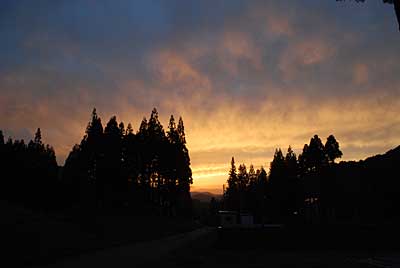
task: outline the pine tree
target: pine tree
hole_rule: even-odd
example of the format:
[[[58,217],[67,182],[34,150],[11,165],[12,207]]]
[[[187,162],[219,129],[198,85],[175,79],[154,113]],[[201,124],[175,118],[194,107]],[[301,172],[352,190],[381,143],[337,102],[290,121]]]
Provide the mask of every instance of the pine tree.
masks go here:
[[[88,157],[91,158],[92,165],[94,165],[94,162],[97,161],[96,159],[99,155],[102,149],[103,129],[103,127],[100,119],[97,114],[96,108],[94,108],[92,112],[91,119],[86,129],[86,134],[83,139],[81,143],[81,147],[82,146],[85,153],[86,154],[88,154]]]
[[[103,132],[103,127],[100,119],[97,114],[96,108],[94,108],[92,112],[91,120],[88,125],[86,131],[87,138],[90,139],[96,140],[100,138],[102,136]]]
[[[125,135],[126,135],[125,127],[123,122],[120,122],[119,126],[120,134],[121,137]]]
[[[271,185],[272,184],[277,183],[280,178],[286,174],[284,174],[285,170],[285,159],[282,152],[280,148],[278,149],[276,149],[275,152],[273,160],[270,165],[270,172],[269,177]]]
[[[120,206],[125,194],[127,180],[122,176],[122,143],[123,133],[121,130],[121,123],[119,125],[115,115],[109,121],[104,129],[103,150],[104,157],[98,168],[101,172],[102,180],[103,184],[101,189],[103,196],[102,202],[106,205]]]
[[[296,155],[293,151],[291,147],[292,146],[289,146],[285,158],[286,171],[289,178],[292,179],[296,179],[299,171],[297,159]]]
[[[80,168],[77,176],[82,180],[80,183],[80,199],[83,200],[83,206],[92,209],[97,206],[97,204],[103,200],[104,178],[101,168],[103,163],[104,139],[104,133],[101,119],[97,114],[96,108],[94,108],[92,112],[91,119],[86,129],[86,134],[81,142],[80,147],[81,147]]]
[[[246,191],[246,201],[247,209],[252,212],[255,217],[257,214],[257,209],[256,211],[257,203],[257,187],[258,189],[257,180],[257,175],[255,170],[253,164],[250,164],[248,174],[248,185]]]
[[[280,219],[288,213],[287,209],[288,197],[289,186],[285,159],[281,150],[282,149],[276,149],[273,160],[270,165],[269,182],[269,195],[272,201],[271,206],[271,211],[274,218]]]
[[[240,210],[243,210],[248,207],[247,206],[246,194],[248,185],[249,178],[245,164],[241,164],[240,166],[239,164],[237,179],[238,177],[238,184],[239,198],[239,202]]]
[[[226,201],[228,208],[229,209],[234,210],[238,210],[240,209],[239,198],[239,188],[237,171],[234,158],[233,156],[231,162],[231,167],[229,172],[229,176],[227,182],[228,186],[226,190]]]
[[[4,136],[2,131],[0,129],[0,146],[4,145]]]
[[[286,170],[287,188],[288,199],[287,200],[287,212],[291,215],[297,212],[302,205],[303,200],[303,196],[299,176],[299,166],[296,155],[292,150],[291,146],[289,146],[285,159]]]
[[[38,128],[35,134],[34,141],[35,144],[39,145],[43,144],[42,143],[41,131],[40,128]]]
[[[307,156],[309,159],[310,166],[311,170],[317,171],[321,169],[327,162],[327,158],[325,154],[325,150],[320,138],[319,139],[318,135],[314,135],[314,136],[315,137],[311,138],[310,143],[308,147],[308,151]]]
[[[299,170],[300,175],[303,176],[307,174],[310,170],[309,169],[310,165],[308,159],[308,146],[309,145],[305,144],[304,145],[302,152],[299,156],[298,158]]]
[[[121,132],[117,121],[116,116],[112,116],[104,129],[104,134],[108,136],[109,137],[118,138],[121,136]]]
[[[186,140],[185,135],[184,126],[182,117],[180,117],[179,120],[177,130],[179,137],[180,140],[182,144],[186,144]]]
[[[333,135],[330,135],[327,139],[326,144],[325,142],[324,150],[327,158],[330,164],[333,164],[336,158],[340,158],[343,155],[339,148],[339,144]]]
[[[132,194],[136,195],[138,190],[138,176],[140,172],[140,147],[139,149],[137,138],[133,131],[131,123],[128,123],[126,130],[126,134],[123,138],[123,165],[124,173],[128,181],[131,185],[131,191],[135,191]]]
[[[149,141],[149,125],[146,117],[143,117],[136,135],[140,161],[139,166],[138,182],[142,190],[143,199],[150,199],[150,177],[151,173],[150,166],[152,159],[152,153],[149,149],[148,145]]]
[[[229,177],[227,182],[228,184],[228,189],[232,189],[232,190],[237,188],[238,186],[237,171],[235,163],[234,157],[232,157],[231,162],[231,167],[229,173]]]
[[[257,177],[253,164],[250,164],[249,169],[248,175],[249,181],[249,185],[254,185],[256,183],[257,179]]]
[[[128,123],[128,125],[126,129],[126,135],[132,135],[133,133],[133,129],[131,123]]]
[[[148,136],[148,123],[146,118],[145,116],[142,120],[137,134],[144,139],[145,138]]]
[[[183,120],[180,116],[177,130],[179,138],[182,155],[182,172],[181,176],[184,180],[188,187],[192,182],[192,172],[190,166],[190,161],[189,152],[186,146],[186,141],[184,127]]]
[[[268,182],[267,172],[265,170],[263,166],[261,166],[260,171],[258,173],[258,183],[263,186],[266,187],[266,186]]]
[[[153,108],[148,124],[148,127],[149,133],[152,139],[161,139],[165,137],[164,129],[163,128],[159,120],[159,117],[158,112],[156,108]]]
[[[173,116],[174,115],[171,115],[168,128],[167,136],[170,142],[170,143],[175,144],[181,143],[180,135],[176,127],[175,120]],[[183,127],[183,122],[182,125]]]
[[[177,143],[178,155],[177,159],[178,159],[177,171],[178,179],[178,184],[179,190],[184,197],[184,202],[187,207],[183,210],[187,211],[191,208],[190,185],[193,183],[191,165],[190,159],[189,152],[186,146],[186,141],[185,137],[184,124],[181,116],[178,123],[177,130],[178,138],[179,142]],[[187,214],[189,213],[184,213]]]
[[[180,142],[178,133],[176,127],[175,121],[173,115],[171,115],[169,122],[167,134],[168,141],[169,143],[168,148],[167,159],[165,159],[166,169],[168,170],[166,173],[168,184],[169,191],[173,197],[170,199],[176,199],[176,195],[175,186],[179,180],[178,179],[178,173],[180,173],[178,169],[181,165],[179,161],[180,156],[183,155],[183,146]]]
[[[245,164],[240,164],[238,170],[238,180],[239,188],[243,191],[245,190],[248,185],[249,181],[249,178]]]
[[[257,207],[256,212],[257,210],[257,215],[262,218],[262,222],[264,222],[264,218],[267,214],[270,200],[268,197],[268,186],[269,188],[267,173],[263,166],[262,165],[260,169],[257,173],[258,177],[257,179],[258,183],[257,198]]]

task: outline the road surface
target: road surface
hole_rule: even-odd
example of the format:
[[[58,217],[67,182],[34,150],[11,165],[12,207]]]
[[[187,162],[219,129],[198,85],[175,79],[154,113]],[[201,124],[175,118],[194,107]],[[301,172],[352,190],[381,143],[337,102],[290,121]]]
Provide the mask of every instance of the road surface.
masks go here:
[[[121,268],[126,267],[133,267],[139,264],[145,264],[151,261],[155,261],[167,255],[171,252],[188,244],[201,237],[214,231],[215,231],[215,228],[205,227],[186,233],[176,235],[157,240],[140,243],[129,246],[124,246],[110,249],[100,250],[93,253],[74,257],[64,260],[62,260],[56,263],[40,267],[53,268],[81,268],[94,267],[98,268],[105,267]]]

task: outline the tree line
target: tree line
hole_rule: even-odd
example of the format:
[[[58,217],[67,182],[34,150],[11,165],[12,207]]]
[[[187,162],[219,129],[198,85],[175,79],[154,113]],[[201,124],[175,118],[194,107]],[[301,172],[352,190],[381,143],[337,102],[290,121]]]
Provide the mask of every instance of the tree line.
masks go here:
[[[2,177],[0,183],[0,190],[2,198],[8,200],[24,204],[28,204],[32,207],[42,207],[50,200],[54,199],[55,195],[54,191],[57,187],[58,169],[55,152],[52,146],[46,145],[42,142],[41,130],[38,128],[33,139],[26,144],[24,140],[13,140],[11,137],[5,142],[3,133],[0,129],[0,160]]]
[[[222,205],[224,209],[253,213],[257,222],[287,222],[300,221],[311,223],[355,222],[360,223],[365,222],[372,223],[399,220],[400,214],[397,209],[400,204],[400,182],[395,179],[395,163],[400,161],[400,147],[393,150],[382,156],[375,156],[359,162],[345,162],[335,163],[335,159],[340,158],[342,154],[339,144],[333,135],[329,136],[324,145],[319,137],[316,135],[311,138],[309,144],[305,144],[301,154],[297,157],[290,146],[285,155],[280,148],[276,149],[273,159],[270,164],[269,173],[262,167],[255,171],[253,165],[250,165],[248,172],[245,163],[236,168],[234,158],[232,158],[227,185],[223,195]]]
[[[129,207],[140,210],[155,209],[159,212],[168,215],[190,215],[191,211],[190,185],[192,184],[192,176],[189,153],[186,144],[184,125],[181,117],[176,124],[172,114],[166,132],[159,120],[158,112],[154,107],[148,120],[144,117],[136,134],[130,122],[126,127],[113,116],[104,127],[94,108],[84,136],[79,144],[74,145],[65,162],[64,167],[58,169],[54,151],[51,146],[42,144],[39,129],[34,140],[25,146],[23,141],[9,141],[1,144],[1,157],[8,160],[9,165],[4,165],[2,169],[9,171],[6,181],[10,182],[1,189],[28,205],[39,199],[43,199],[42,207],[54,204],[59,207],[79,207],[85,210],[105,210]],[[16,192],[21,192],[21,196],[15,196]]]

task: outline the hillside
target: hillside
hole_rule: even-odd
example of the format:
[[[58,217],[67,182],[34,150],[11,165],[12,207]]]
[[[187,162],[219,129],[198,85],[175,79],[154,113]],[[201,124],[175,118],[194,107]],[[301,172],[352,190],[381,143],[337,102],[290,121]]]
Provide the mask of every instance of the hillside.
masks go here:
[[[201,201],[202,202],[210,202],[211,198],[213,198],[213,196],[216,200],[220,200],[222,197],[221,195],[215,194],[208,192],[199,192],[193,191],[195,192],[191,192],[191,195],[192,199]]]
[[[322,192],[325,204],[324,205],[336,211],[336,216],[343,219],[353,218],[353,220],[359,220],[363,222],[391,222],[400,220],[400,214],[397,209],[400,204],[400,182],[398,179],[398,166],[400,163],[400,146],[399,146],[381,155],[376,155],[357,162],[353,161],[342,161],[335,167],[332,173],[330,172],[322,182]],[[340,199],[336,198],[340,195]]]

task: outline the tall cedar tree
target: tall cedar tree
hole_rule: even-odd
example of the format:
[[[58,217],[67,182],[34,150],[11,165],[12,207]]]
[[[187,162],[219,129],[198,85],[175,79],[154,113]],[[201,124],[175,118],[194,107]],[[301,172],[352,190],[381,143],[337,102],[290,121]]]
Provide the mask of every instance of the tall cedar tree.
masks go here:
[[[231,162],[231,167],[229,171],[229,176],[227,182],[228,186],[225,193],[226,197],[226,205],[228,209],[235,210],[239,210],[239,193],[238,182],[237,169],[235,163],[234,157],[232,157]]]
[[[330,135],[327,139],[327,140],[324,147],[325,154],[330,164],[333,164],[335,160],[335,159],[340,158],[343,154],[339,148],[339,144],[333,135]]]

